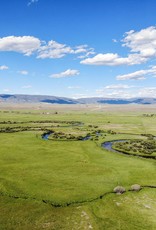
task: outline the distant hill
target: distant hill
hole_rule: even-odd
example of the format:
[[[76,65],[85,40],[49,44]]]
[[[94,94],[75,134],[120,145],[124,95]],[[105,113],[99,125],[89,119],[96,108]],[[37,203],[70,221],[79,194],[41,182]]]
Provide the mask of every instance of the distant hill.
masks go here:
[[[0,102],[15,103],[45,103],[49,103],[54,104],[52,103],[63,104],[75,104],[79,103],[78,101],[73,99],[61,97],[50,96],[38,95],[26,95],[14,94],[16,95],[8,94],[0,94]]]
[[[104,98],[98,97],[94,97],[92,98],[85,98],[79,99],[77,100],[81,103],[88,104],[96,104],[94,103],[103,104],[133,104],[131,103],[140,104],[156,104],[156,98],[132,98],[128,99],[122,98]]]
[[[32,95],[8,94],[0,94],[0,102],[7,103],[41,103],[60,104],[133,104],[131,103],[140,104],[156,104],[156,98],[133,98],[129,99],[121,98],[106,98],[98,97],[88,98],[74,99],[63,97],[50,96],[42,95]]]

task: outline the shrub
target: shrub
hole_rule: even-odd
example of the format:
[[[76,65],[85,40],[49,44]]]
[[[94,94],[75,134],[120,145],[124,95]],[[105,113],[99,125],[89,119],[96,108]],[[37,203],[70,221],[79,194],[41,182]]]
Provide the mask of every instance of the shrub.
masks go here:
[[[139,184],[135,184],[131,186],[131,190],[133,191],[137,191],[141,190],[141,186]]]
[[[118,187],[115,187],[113,191],[118,194],[121,194],[127,191],[126,190],[125,188],[121,186],[116,186]]]

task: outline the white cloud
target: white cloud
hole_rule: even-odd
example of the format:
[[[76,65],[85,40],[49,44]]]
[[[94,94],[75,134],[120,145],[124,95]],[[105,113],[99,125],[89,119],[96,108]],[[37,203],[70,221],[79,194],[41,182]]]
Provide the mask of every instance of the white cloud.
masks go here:
[[[6,94],[7,93],[13,92],[11,90],[6,88],[7,89],[3,89],[3,90]]]
[[[115,78],[118,80],[141,80],[145,79],[145,77],[150,75],[151,76],[156,76],[156,66],[154,66],[149,69],[136,71],[132,73],[121,75],[119,75]]]
[[[131,86],[128,88],[118,89],[116,88],[107,90],[105,89],[97,89],[96,91],[96,95],[97,93],[98,97],[111,98],[143,98],[156,98],[156,87],[143,87]]]
[[[71,97],[74,99],[85,98],[90,97],[86,94],[82,94],[84,93],[80,94],[82,93],[78,94],[75,94]]]
[[[119,97],[123,98],[127,98],[131,97],[131,93],[129,93],[133,91],[132,87],[133,88],[136,88],[136,86],[130,85],[117,84],[115,85],[110,85],[103,87],[105,88],[98,89],[96,90],[96,94],[98,94],[98,96],[103,97],[109,98],[110,97],[121,98]]]
[[[46,58],[60,58],[66,55],[66,54],[70,54],[74,53],[74,50],[70,47],[64,44],[59,43],[55,41],[52,40],[48,42],[48,44],[41,46],[38,51],[39,52],[37,58],[45,59]]]
[[[23,89],[28,89],[33,87],[30,85],[26,85],[21,88]]]
[[[10,36],[6,37],[0,38],[0,51],[10,51],[22,53],[25,55],[30,56],[34,51],[38,50],[41,44],[40,40],[39,39],[32,36],[18,36],[20,37],[13,36]]]
[[[83,55],[78,56],[79,59],[81,59],[89,57],[91,55],[95,54],[95,52],[93,51],[89,51]]]
[[[103,65],[105,62],[105,65],[113,65],[111,64],[115,62],[114,61],[118,58],[118,54],[108,53],[106,54],[99,54],[97,55],[92,58],[88,58],[84,60],[83,60],[79,63],[83,64],[96,65]]]
[[[88,48],[88,45],[80,45],[75,47],[75,51],[76,55],[78,53],[86,53]]]
[[[146,87],[141,89],[140,89],[137,94],[138,97],[147,97],[156,98],[156,87]]]
[[[74,47],[73,48],[65,44],[62,44],[52,40],[47,43],[48,44],[43,45],[39,48],[37,58],[45,59],[46,58],[61,58],[68,54],[83,54],[83,57],[88,57],[90,55],[95,53],[93,48],[89,48],[88,45],[82,45]],[[81,58],[81,56],[78,57]]]
[[[43,41],[42,41],[38,38],[31,36],[10,36],[6,37],[0,38],[0,52],[5,51],[16,52],[21,53],[27,56],[29,56],[33,54],[36,54],[38,59],[39,58],[43,59],[47,58],[51,58],[52,59],[57,58],[61,58],[68,54],[73,54],[77,55],[82,54],[79,58],[86,57],[90,56],[90,55],[95,53],[93,48],[89,48],[88,45],[82,45],[73,47],[67,46],[69,45],[59,43],[53,40],[47,41],[49,42]]]
[[[37,56],[37,58],[45,59],[46,58],[61,58],[68,54],[79,55],[78,58],[85,59],[80,62],[81,64],[96,65],[106,65],[110,66],[127,65],[132,65],[144,63],[150,59],[156,57],[156,27],[152,26],[147,28],[137,31],[132,30],[128,32],[126,32],[122,41],[122,46],[129,48],[129,53],[124,57],[116,53],[100,53],[96,55],[94,49],[87,46],[89,45],[81,45],[73,47],[65,44],[62,44],[52,40],[48,42],[42,41],[36,37],[30,36],[11,36],[0,38],[0,51],[9,51],[21,53],[25,55],[29,56],[35,53]],[[31,4],[37,2],[37,0],[32,0],[28,3]],[[112,42],[117,42],[114,38]],[[94,53],[95,56],[91,57]]]
[[[36,3],[40,0],[30,0],[27,5],[29,6],[34,3]]]
[[[133,86],[120,84],[116,84],[118,85],[109,85],[104,87],[104,89],[127,89],[135,87]]]
[[[94,48],[89,48],[88,45],[79,45],[81,46],[76,46],[74,50],[75,55],[76,54],[81,54],[79,53],[83,54],[77,57],[81,59],[89,57],[91,55],[95,54]]]
[[[119,42],[115,39],[113,39],[111,40],[115,43]]]
[[[96,95],[97,93],[98,97],[111,98],[129,98],[133,97],[134,94],[126,90],[122,90],[118,89],[120,90],[117,89],[109,91],[102,89],[100,90],[96,90]]]
[[[123,45],[121,46],[126,47],[130,48],[130,53],[125,57],[121,57],[119,54],[115,53],[102,53],[98,54],[91,58],[87,58],[83,60],[80,62],[81,64],[96,65],[106,65],[110,66],[125,65],[129,65],[140,64],[145,62],[152,58],[156,57],[156,27],[152,26],[145,29],[136,32],[133,30],[130,31],[125,33],[125,36],[123,40],[122,39]],[[112,41],[115,42],[115,40]]]
[[[24,70],[20,70],[22,71],[18,71],[18,73],[24,75],[28,75],[28,71]]]
[[[98,54],[95,56],[94,57],[85,59],[80,62],[81,64],[96,65],[101,65],[114,66],[125,65],[129,65],[140,64],[146,61],[146,59],[138,54],[129,54],[128,57],[121,57],[116,53],[108,53],[104,54]]]
[[[94,97],[111,99],[112,98],[120,99],[141,98],[156,98],[156,87],[151,87],[131,86],[123,85],[123,88],[107,87],[107,90],[106,87],[101,89],[97,89],[96,91],[91,93],[91,95],[82,93],[78,94],[74,94],[73,97],[74,98],[83,98]]]
[[[82,87],[78,86],[68,86],[68,89],[80,89]]]
[[[133,30],[130,31],[125,34],[125,38],[123,40],[124,44],[122,45],[125,46],[131,49],[131,52],[139,52],[142,57],[148,58],[154,56],[156,56],[156,27],[152,26],[145,29],[143,29],[138,32],[136,32]]]
[[[116,90],[112,92],[107,94],[107,97],[114,98],[126,98],[127,99],[132,97],[132,95],[128,92],[120,90]]]
[[[78,70],[67,69],[66,71],[60,73],[54,74],[53,74],[49,77],[54,78],[59,78],[70,77],[75,76],[80,74]]]
[[[0,70],[5,70],[9,69],[9,67],[5,65],[1,65],[3,66],[0,66]]]

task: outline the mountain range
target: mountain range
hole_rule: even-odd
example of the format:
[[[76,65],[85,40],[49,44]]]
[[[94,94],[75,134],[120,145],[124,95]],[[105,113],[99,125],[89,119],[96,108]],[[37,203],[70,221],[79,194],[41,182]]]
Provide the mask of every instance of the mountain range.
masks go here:
[[[110,98],[96,97],[86,98],[74,99],[70,98],[53,96],[39,95],[31,95],[13,94],[0,94],[0,103],[40,103],[59,104],[133,104],[131,103],[140,104],[156,104],[156,98],[132,98],[128,99],[124,98]]]

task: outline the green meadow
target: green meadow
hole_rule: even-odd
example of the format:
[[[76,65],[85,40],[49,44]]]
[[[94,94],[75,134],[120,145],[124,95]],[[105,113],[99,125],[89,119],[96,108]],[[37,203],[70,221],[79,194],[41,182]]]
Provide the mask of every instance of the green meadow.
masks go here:
[[[89,108],[88,110],[67,108],[66,110],[49,109],[43,110],[25,109],[6,109],[0,111],[0,227],[1,230],[53,229],[78,230],[88,229],[103,230],[130,230],[134,229],[139,230],[152,230],[156,229],[156,163],[155,159],[147,159],[143,157],[133,156],[110,151],[102,148],[101,144],[108,141],[117,140],[141,140],[147,142],[149,135],[153,137],[153,142],[155,141],[156,131],[156,114],[153,115],[153,111],[143,110],[93,110]],[[112,191],[118,186],[122,186],[126,189],[125,193],[119,195]],[[131,191],[131,186],[138,183],[141,187],[141,191]],[[48,140],[43,139],[42,135],[51,131],[52,132]],[[151,155],[156,156],[156,149],[153,149]],[[83,140],[87,135],[91,137],[87,140]]]

